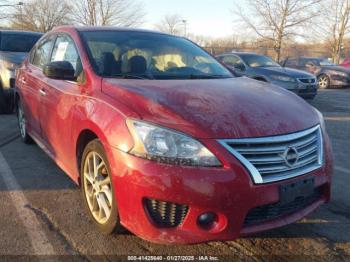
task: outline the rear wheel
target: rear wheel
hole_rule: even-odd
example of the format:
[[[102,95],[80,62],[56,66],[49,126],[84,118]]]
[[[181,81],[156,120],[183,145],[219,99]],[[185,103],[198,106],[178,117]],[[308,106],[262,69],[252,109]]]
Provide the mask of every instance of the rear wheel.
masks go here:
[[[321,89],[328,89],[330,85],[330,80],[328,76],[323,74],[319,76],[318,79],[318,87]]]
[[[7,104],[6,101],[4,92],[1,86],[0,87],[0,113],[5,113],[6,111]]]
[[[119,231],[121,228],[117,207],[114,195],[114,191],[109,164],[103,147],[99,140],[94,140],[86,146],[83,154],[80,174],[82,186],[81,187],[83,196],[89,213],[91,217],[100,231],[106,234],[110,234],[117,230]]]
[[[32,138],[31,138],[27,132],[27,123],[25,115],[21,101],[19,100],[17,103],[17,113],[18,125],[20,133],[21,138],[24,143],[29,144],[33,142]]]

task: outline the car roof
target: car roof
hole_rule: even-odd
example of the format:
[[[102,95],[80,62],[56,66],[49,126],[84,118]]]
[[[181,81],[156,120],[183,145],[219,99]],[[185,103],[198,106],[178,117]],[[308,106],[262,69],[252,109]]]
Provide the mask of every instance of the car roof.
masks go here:
[[[87,32],[106,31],[111,31],[130,32],[150,33],[165,35],[174,36],[166,33],[161,32],[157,31],[144,29],[130,28],[121,27],[105,26],[60,26],[54,28],[53,31],[68,30],[75,30],[79,32]],[[175,37],[179,37],[177,36],[175,36]]]
[[[325,58],[319,57],[291,57],[289,58],[290,60],[295,59],[299,59],[314,60],[322,60]]]
[[[0,30],[0,33],[3,34],[19,34],[34,35],[43,35],[43,33],[31,31],[14,30],[13,30]]]
[[[235,55],[239,55],[237,56],[242,55],[253,55],[262,56],[266,56],[264,55],[259,54],[252,52],[232,52],[230,53],[226,53],[218,55],[218,56],[222,56]]]

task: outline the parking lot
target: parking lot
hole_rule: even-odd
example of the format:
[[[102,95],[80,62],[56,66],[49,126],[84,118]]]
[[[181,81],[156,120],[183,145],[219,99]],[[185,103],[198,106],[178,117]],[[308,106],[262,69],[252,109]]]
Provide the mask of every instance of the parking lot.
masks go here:
[[[114,256],[146,255],[165,255],[182,256],[186,255],[218,257],[222,261],[229,260],[233,257],[251,260],[270,260],[271,256],[282,260],[293,259],[334,261],[350,259],[350,112],[350,89],[321,91],[318,97],[310,103],[320,110],[324,115],[334,151],[335,165],[332,203],[323,206],[310,216],[300,222],[278,229],[253,236],[227,242],[215,242],[198,245],[184,245],[168,246],[153,244],[142,240],[128,232],[119,235],[105,236],[98,232],[88,217],[82,204],[80,190],[46,155],[37,145],[23,145],[18,136],[16,117],[9,115],[0,115],[0,215],[0,255],[16,256],[21,255],[74,255],[82,259],[91,260],[97,256],[101,259],[110,259]]]

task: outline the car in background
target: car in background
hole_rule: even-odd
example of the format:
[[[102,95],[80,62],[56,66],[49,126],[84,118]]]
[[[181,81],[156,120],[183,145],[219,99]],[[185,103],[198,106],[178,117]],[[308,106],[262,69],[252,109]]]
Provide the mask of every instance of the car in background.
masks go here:
[[[290,91],[306,99],[313,99],[317,94],[316,78],[311,74],[298,70],[283,67],[274,61],[269,57],[252,53],[233,52],[233,53],[222,54],[217,57],[220,61],[236,73],[236,75],[246,76],[258,80],[271,83],[277,85]]]
[[[350,57],[348,57],[339,65],[346,68],[350,68]]]
[[[243,77],[235,77],[207,52],[185,38],[151,31],[108,27],[77,27],[68,26],[57,28],[45,35],[36,45],[18,70],[16,81],[16,99],[18,122],[22,140],[27,143],[34,139],[65,172],[81,187],[83,200],[92,221],[103,233],[111,233],[123,226],[131,232],[147,240],[159,243],[194,243],[232,239],[296,222],[330,200],[332,173],[332,153],[322,114],[302,99],[277,86]]]
[[[344,88],[350,86],[350,69],[340,66],[335,65],[327,59],[323,58],[300,57],[298,58],[289,58],[281,63],[286,66],[306,71],[313,74],[317,77],[317,84],[320,89],[335,88]]]
[[[13,110],[14,100],[14,96],[15,72],[25,58],[28,53],[42,35],[41,33],[23,31],[1,30],[0,33],[0,113],[11,113]]]

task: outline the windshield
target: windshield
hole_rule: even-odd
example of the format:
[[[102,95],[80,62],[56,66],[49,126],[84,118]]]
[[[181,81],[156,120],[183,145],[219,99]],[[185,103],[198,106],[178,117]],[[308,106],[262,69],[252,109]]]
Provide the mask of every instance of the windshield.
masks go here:
[[[27,34],[7,33],[2,33],[1,36],[1,44],[0,49],[1,51],[10,52],[29,52],[41,36],[40,34]]]
[[[144,32],[106,31],[89,31],[85,32],[81,32],[82,37],[87,46],[90,58],[96,72],[100,75],[105,77],[146,79],[196,79],[229,78],[233,77],[231,73],[213,58],[203,50],[188,40],[178,37],[161,34]]]
[[[254,68],[261,67],[279,67],[281,66],[270,58],[265,56],[257,55],[242,55],[241,57],[246,64],[250,67]]]
[[[320,60],[319,63],[321,66],[337,66],[335,64],[326,59],[322,60]]]

